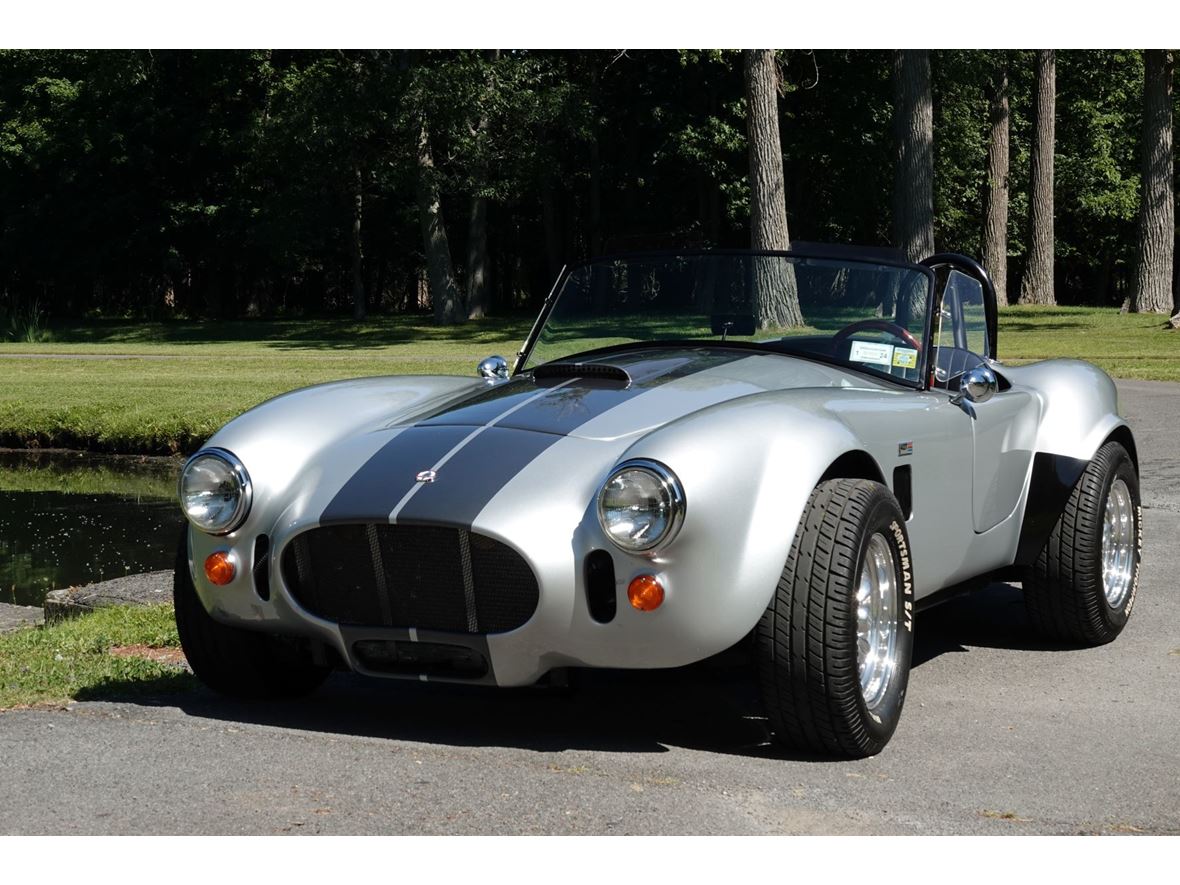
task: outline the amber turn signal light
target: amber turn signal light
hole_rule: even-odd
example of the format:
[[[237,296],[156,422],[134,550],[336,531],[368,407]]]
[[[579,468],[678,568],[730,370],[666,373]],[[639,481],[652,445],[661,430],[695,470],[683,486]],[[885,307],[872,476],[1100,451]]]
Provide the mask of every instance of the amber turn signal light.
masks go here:
[[[204,564],[206,578],[214,585],[223,586],[231,582],[235,575],[236,570],[229,553],[225,551],[217,551],[208,556]]]
[[[634,578],[628,586],[628,599],[634,608],[641,611],[653,611],[663,603],[665,596],[665,592],[660,582],[653,575],[641,575]]]

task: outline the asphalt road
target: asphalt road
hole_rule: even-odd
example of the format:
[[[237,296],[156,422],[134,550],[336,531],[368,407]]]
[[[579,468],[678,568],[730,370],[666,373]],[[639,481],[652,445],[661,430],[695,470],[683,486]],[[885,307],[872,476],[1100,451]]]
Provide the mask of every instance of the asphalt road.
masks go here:
[[[752,688],[740,659],[660,673],[589,672],[571,694],[367,681],[341,674],[307,701],[269,706],[226,703],[203,691],[148,703],[79,702],[66,709],[0,713],[0,833],[81,833],[694,834],[880,834],[1180,833],[1180,562],[1180,460],[1175,453],[1180,415],[1180,385],[1120,382],[1122,405],[1138,435],[1143,471],[1145,543],[1141,588],[1132,621],[1116,643],[1092,650],[1042,644],[1029,632],[1017,589],[1001,584],[918,617],[915,663],[902,724],[884,753],[872,759],[842,763],[782,755],[769,747]]]

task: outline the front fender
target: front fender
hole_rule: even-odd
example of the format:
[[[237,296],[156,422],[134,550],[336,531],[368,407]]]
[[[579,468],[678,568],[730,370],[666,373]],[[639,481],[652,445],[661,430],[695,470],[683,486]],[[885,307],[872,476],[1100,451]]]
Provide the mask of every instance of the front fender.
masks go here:
[[[631,567],[626,579],[656,564],[668,574],[677,605],[687,610],[676,626],[686,640],[695,645],[714,644],[716,652],[740,640],[755,626],[772,598],[803,511],[814,489],[831,464],[843,454],[866,449],[853,431],[836,415],[818,407],[815,396],[786,392],[751,396],[707,409],[659,430],[632,445],[620,460],[643,457],[662,462],[675,472],[685,488],[686,510],[682,530],[655,562],[636,556],[626,557]]]

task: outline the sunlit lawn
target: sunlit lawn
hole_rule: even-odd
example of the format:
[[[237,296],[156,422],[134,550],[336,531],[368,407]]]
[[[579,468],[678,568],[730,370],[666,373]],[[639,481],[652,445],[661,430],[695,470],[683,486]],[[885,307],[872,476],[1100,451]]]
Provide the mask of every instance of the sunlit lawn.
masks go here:
[[[193,677],[179,667],[140,657],[141,649],[178,649],[179,643],[171,604],[140,607],[110,607],[53,625],[23,628],[0,636],[0,709],[37,704],[61,704],[73,699],[120,699],[140,695],[153,695],[187,690],[194,685]],[[122,657],[111,653],[112,648],[137,652]]]
[[[52,343],[0,343],[0,445],[76,447],[110,451],[164,453],[192,450],[228,419],[277,393],[319,382],[366,375],[427,373],[472,375],[479,359],[495,352],[512,359],[529,330],[531,317],[487,321],[449,328],[433,326],[426,317],[398,317],[357,324],[341,320],[244,321],[225,323],[97,323],[52,328]],[[1162,330],[1163,318],[1092,308],[1012,308],[1002,311],[999,334],[999,358],[1016,363],[1056,356],[1090,360],[1117,377],[1180,381],[1180,332]],[[603,342],[576,334],[567,345]],[[54,358],[84,355],[87,359]]]

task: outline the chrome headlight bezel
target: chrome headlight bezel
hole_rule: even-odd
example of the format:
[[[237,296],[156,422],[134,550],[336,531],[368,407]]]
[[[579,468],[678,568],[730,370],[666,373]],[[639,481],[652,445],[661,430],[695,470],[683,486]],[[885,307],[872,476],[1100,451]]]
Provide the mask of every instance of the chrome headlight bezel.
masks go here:
[[[683,488],[678,478],[669,468],[657,461],[639,458],[622,462],[615,467],[599,489],[596,508],[600,528],[608,539],[623,551],[630,553],[649,553],[659,548],[665,547],[675,539],[683,523],[686,510],[686,500]],[[621,475],[633,471],[643,472],[655,479],[667,504],[668,514],[667,523],[660,535],[636,545],[625,541],[610,531],[604,501],[607,488]]]
[[[189,523],[202,532],[216,536],[228,535],[239,528],[244,522],[250,511],[252,503],[252,482],[244,464],[231,451],[214,447],[200,450],[187,460],[178,478],[178,497],[181,509]],[[232,479],[237,489],[237,501],[229,519],[219,524],[201,524],[190,514],[185,495],[185,479],[192,466],[203,459],[213,459],[225,466],[227,478]]]

